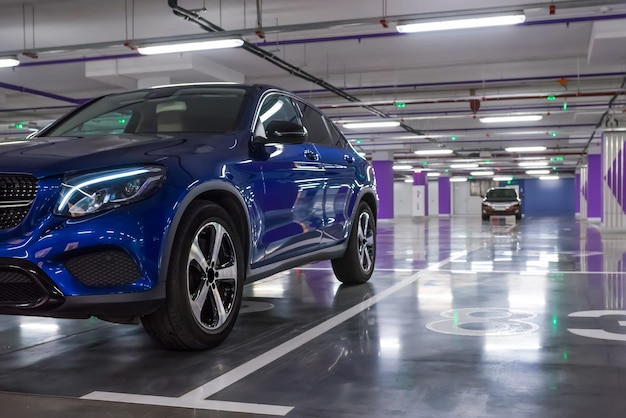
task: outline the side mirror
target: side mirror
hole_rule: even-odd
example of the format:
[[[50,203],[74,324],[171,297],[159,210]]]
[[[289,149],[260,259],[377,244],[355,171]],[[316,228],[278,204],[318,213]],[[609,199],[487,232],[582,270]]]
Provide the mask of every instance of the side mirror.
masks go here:
[[[286,121],[280,121],[271,121],[268,125],[266,131],[268,142],[274,142],[290,144],[300,144],[305,142],[308,138],[308,134],[305,128],[301,125]]]

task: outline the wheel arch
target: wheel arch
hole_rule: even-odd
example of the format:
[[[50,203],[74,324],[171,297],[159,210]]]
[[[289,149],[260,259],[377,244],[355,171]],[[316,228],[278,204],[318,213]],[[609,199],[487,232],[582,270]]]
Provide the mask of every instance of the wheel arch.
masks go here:
[[[223,207],[230,215],[237,232],[241,238],[244,248],[244,265],[248,264],[250,248],[250,218],[243,198],[235,186],[229,183],[218,181],[210,181],[212,182],[203,183],[190,190],[181,201],[175,213],[169,226],[162,246],[159,265],[159,286],[164,286],[166,282],[169,268],[169,264],[176,235],[180,223],[190,204],[196,201],[209,201],[217,204]]]

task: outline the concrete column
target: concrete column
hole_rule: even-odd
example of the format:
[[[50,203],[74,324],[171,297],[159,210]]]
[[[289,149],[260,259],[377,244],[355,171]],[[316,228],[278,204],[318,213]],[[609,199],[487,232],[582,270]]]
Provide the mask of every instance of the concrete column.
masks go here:
[[[602,191],[603,187],[602,170],[602,162],[601,155],[588,155],[588,159],[587,188],[586,192],[587,198],[587,218],[591,220],[600,221],[603,213]]]
[[[372,157],[372,166],[374,170],[376,179],[378,198],[379,196],[379,206],[378,219],[392,219],[394,215],[394,207],[393,184],[394,180],[393,167],[393,154],[390,152],[373,152]]]
[[[587,219],[587,198],[588,176],[588,166],[584,166],[580,168],[580,192],[579,196],[580,206],[580,219]]]
[[[439,188],[438,193],[439,211],[439,215],[443,215],[448,216],[451,214],[451,195],[450,176],[442,176],[438,178],[438,186]]]
[[[428,192],[427,173],[423,171],[417,171],[413,173],[413,216],[428,216]]]
[[[613,230],[626,230],[626,131],[605,132],[602,139],[602,224],[603,228]]]

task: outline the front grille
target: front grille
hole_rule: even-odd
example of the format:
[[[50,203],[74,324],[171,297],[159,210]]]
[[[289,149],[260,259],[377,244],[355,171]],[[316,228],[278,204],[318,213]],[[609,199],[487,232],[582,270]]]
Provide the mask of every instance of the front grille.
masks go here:
[[[27,175],[0,175],[0,230],[12,228],[18,226],[26,216],[37,193],[37,181],[34,177]]]
[[[40,287],[26,274],[18,270],[0,270],[0,303],[17,304],[35,304],[46,296]]]
[[[37,190],[37,180],[33,177],[29,175],[5,175],[0,175],[0,203],[3,202],[30,200],[34,200]]]
[[[110,287],[131,284],[135,282],[141,277],[141,273],[138,267],[131,257],[124,252],[117,250],[105,250],[81,255],[70,258],[65,264],[69,272],[79,281],[85,285],[91,287]]]

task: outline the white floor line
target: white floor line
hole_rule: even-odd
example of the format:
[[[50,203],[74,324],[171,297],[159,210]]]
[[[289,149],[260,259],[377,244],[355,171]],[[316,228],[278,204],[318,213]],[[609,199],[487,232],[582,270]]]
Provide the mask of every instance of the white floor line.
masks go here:
[[[183,395],[182,398],[196,400],[205,399],[219,392],[298,348],[360,313],[374,304],[408,286],[416,281],[429,270],[423,270],[353,307],[329,319],[307,331],[230,371],[203,385]],[[430,267],[440,267],[450,262],[453,258],[451,257]],[[455,255],[454,259],[466,255],[466,253]]]
[[[130,394],[106,392],[93,392],[80,398],[82,399],[137,404],[198,409],[257,414],[280,416],[284,416],[291,411],[294,407],[290,406],[285,406],[258,404],[210,400],[196,400],[173,397],[168,397]]]
[[[440,270],[442,269],[436,271],[447,273],[451,272],[452,274],[457,273],[461,274],[466,273],[470,273],[483,274],[487,273],[492,274],[492,273],[505,274],[515,274],[519,275],[528,276],[535,273],[539,275],[552,274],[626,274],[626,271],[618,272],[594,271],[595,272],[589,271],[531,271],[509,270],[480,271],[462,270],[458,269],[448,270]]]
[[[269,415],[284,416],[295,407],[289,406],[269,405],[233,402],[205,400],[209,397],[219,392],[298,348],[355,316],[381,300],[388,297],[415,282],[425,274],[436,270],[442,266],[457,258],[466,256],[468,252],[455,253],[449,258],[418,272],[374,296],[331,318],[284,343],[189,392],[179,397],[168,397],[97,391],[84,395],[82,399],[139,404],[226,411],[263,414]]]
[[[406,272],[411,273],[419,271],[419,269],[397,268],[375,268],[375,272]],[[316,267],[300,267],[293,270],[314,271],[332,271],[332,268]],[[259,282],[253,282],[255,284]]]

